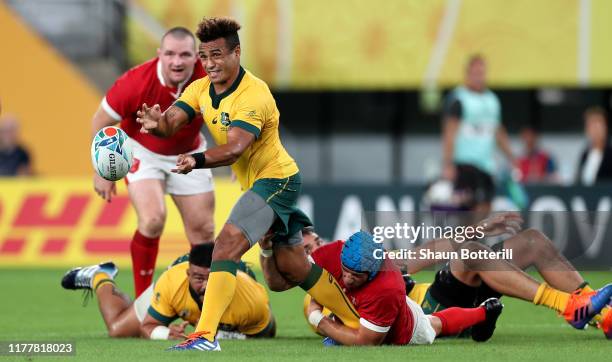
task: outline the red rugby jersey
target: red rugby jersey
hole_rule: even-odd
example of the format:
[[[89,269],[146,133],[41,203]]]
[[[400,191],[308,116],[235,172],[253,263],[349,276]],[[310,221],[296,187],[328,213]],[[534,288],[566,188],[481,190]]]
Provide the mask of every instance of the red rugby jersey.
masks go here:
[[[316,264],[327,270],[338,282],[360,315],[360,323],[367,328],[379,332],[388,332],[383,342],[385,344],[403,345],[408,343],[412,337],[414,321],[413,316],[406,302],[405,286],[400,272],[389,259],[385,259],[380,272],[370,281],[356,290],[347,290],[342,280],[341,253],[344,241],[337,241],[318,248],[311,256]]]
[[[175,102],[182,92],[192,81],[207,76],[199,59],[196,63],[191,77],[176,88],[170,87],[166,85],[162,75],[161,63],[157,57],[129,70],[119,77],[108,91],[102,102],[103,109],[114,119],[121,122],[120,126],[130,137],[151,151],[157,153],[165,155],[175,155],[188,152],[200,146],[199,134],[203,119],[199,116],[183,127],[172,137],[163,138],[148,134],[139,133],[141,126],[136,121],[136,113],[145,102],[148,106],[159,104],[163,112]]]

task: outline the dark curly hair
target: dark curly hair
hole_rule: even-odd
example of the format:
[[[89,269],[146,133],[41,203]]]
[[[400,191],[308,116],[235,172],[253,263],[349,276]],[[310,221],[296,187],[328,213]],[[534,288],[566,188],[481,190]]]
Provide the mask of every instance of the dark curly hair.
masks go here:
[[[214,17],[212,18],[203,18],[199,24],[196,33],[197,38],[203,43],[213,41],[220,38],[224,38],[229,49],[232,50],[236,48],[240,43],[238,32],[241,27],[239,23],[228,17]]]
[[[212,260],[212,256],[214,247],[214,243],[206,243],[202,244],[194,245],[191,250],[189,254],[189,263],[197,266],[206,268],[210,268]]]

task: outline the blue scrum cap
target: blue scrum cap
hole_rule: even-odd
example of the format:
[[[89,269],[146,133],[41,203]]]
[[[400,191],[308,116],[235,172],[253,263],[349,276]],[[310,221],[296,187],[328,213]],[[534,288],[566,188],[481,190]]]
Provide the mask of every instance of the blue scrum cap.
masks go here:
[[[369,280],[373,279],[379,271],[383,262],[382,258],[375,258],[373,253],[377,250],[384,251],[382,244],[375,242],[372,235],[363,231],[359,231],[350,236],[345,242],[341,254],[341,260],[343,265],[347,268],[353,271],[362,273],[365,272],[369,273]],[[378,255],[382,256],[382,252]]]

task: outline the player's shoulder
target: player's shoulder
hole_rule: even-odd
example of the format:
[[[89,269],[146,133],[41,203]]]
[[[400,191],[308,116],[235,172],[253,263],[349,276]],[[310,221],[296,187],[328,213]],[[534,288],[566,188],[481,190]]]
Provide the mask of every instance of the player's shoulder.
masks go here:
[[[157,70],[158,58],[156,57],[135,66],[126,71],[122,75],[119,79],[124,80],[141,81],[152,76],[157,74]]]
[[[316,249],[313,253],[313,255],[317,254],[318,255],[324,255],[333,253],[338,254],[340,253],[344,244],[344,240],[339,240],[331,242],[330,242],[323,245]]]
[[[198,87],[207,87],[209,86],[211,82],[209,77],[205,74],[204,76],[193,80],[190,84],[192,86],[194,85]]]
[[[184,261],[170,266],[166,271],[165,270],[159,278],[157,282],[159,284],[163,284],[167,288],[171,289],[175,289],[179,286],[186,280],[187,276],[186,271],[189,265],[188,261]]]
[[[246,69],[242,68],[244,72],[244,78],[242,78],[248,82],[250,86],[259,87],[265,88],[269,90],[269,87],[266,82],[255,75],[250,71]]]
[[[340,264],[340,257],[342,249],[344,242],[340,240],[337,241],[328,243],[321,246],[314,251],[311,255],[312,260],[318,265],[325,267],[325,266],[330,267],[335,264]]]
[[[485,94],[495,102],[498,103],[500,102],[498,97],[497,94],[490,89],[486,89]]]
[[[256,76],[248,70],[244,69],[244,74],[242,83],[243,87],[243,91],[250,96],[262,100],[273,100],[273,97],[268,85],[266,82]]]
[[[405,286],[401,274],[390,260],[386,259],[379,274],[368,283],[369,290],[370,288],[373,294],[377,295],[401,297],[405,297]]]
[[[202,92],[204,91],[208,92],[207,90],[210,85],[210,80],[209,78],[206,74],[204,77],[193,80],[187,87],[186,89],[190,89],[190,91]]]
[[[236,275],[237,283],[243,284],[246,285],[258,284],[256,280],[251,277],[250,275],[245,272],[241,270],[237,270]]]

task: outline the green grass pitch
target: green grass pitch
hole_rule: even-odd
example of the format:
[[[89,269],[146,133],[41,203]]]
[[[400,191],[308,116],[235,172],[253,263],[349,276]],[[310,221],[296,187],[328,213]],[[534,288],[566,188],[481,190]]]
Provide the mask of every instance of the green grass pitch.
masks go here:
[[[601,331],[591,328],[584,331],[575,331],[551,310],[504,297],[505,308],[494,336],[489,342],[478,344],[468,340],[454,338],[438,340],[431,346],[377,347],[349,348],[345,347],[323,348],[319,337],[311,333],[304,320],[301,309],[303,293],[299,288],[286,292],[270,294],[273,310],[278,322],[278,338],[271,340],[221,341],[223,352],[203,354],[195,352],[175,353],[164,352],[165,348],[173,345],[172,341],[152,341],[136,339],[112,340],[106,336],[104,325],[97,308],[97,300],[92,300],[86,308],[82,307],[81,292],[65,291],[59,286],[64,270],[34,270],[0,269],[1,307],[0,341],[76,341],[76,357],[61,357],[70,360],[115,361],[201,360],[268,361],[355,361],[359,360],[378,361],[505,361],[509,360],[554,361],[612,361],[612,340],[606,340]],[[584,274],[594,287],[599,287],[612,280],[612,273],[592,272]],[[118,286],[129,294],[133,292],[130,272],[124,269],[117,278]],[[19,357],[14,360],[56,360],[60,357]],[[431,281],[431,272],[417,276],[418,281]],[[10,357],[0,356],[1,361]]]

